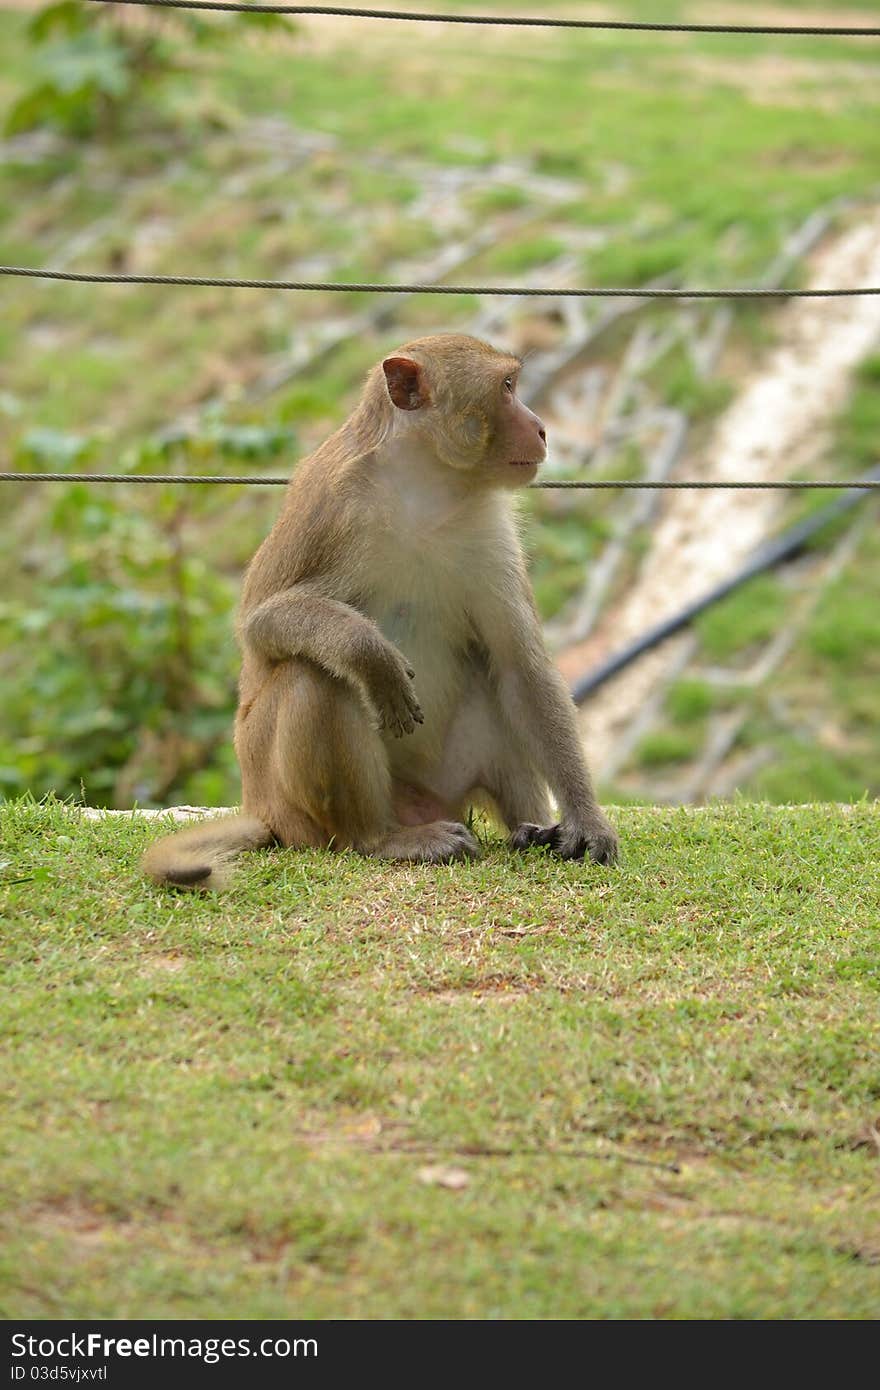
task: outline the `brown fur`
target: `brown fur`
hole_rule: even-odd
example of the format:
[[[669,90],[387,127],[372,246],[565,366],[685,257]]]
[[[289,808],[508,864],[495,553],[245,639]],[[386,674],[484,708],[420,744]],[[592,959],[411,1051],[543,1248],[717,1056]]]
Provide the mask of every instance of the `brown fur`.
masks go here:
[[[243,817],[186,831],[152,846],[144,866],[156,880],[181,886],[213,886],[223,861],[238,850],[276,841],[285,846],[348,848],[385,858],[436,861],[476,854],[477,844],[458,819],[474,800],[490,805],[511,831],[515,847],[541,842],[565,857],[614,858],[617,839],[595,802],[569,695],[547,657],[508,500],[509,490],[530,480],[545,453],[543,426],[514,395],[520,362],[470,337],[443,335],[408,344],[372,371],[354,414],[294,473],[280,517],[248,568],[237,624],[243,659],[234,740],[243,778]],[[550,825],[549,785],[560,806],[561,824]]]

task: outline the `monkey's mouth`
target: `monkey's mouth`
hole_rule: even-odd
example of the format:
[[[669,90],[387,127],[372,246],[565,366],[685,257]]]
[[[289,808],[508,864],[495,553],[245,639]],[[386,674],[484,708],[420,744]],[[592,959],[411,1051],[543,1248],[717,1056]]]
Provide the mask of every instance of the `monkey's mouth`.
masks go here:
[[[539,460],[511,460],[509,466],[523,468],[534,468],[539,466],[540,462]]]

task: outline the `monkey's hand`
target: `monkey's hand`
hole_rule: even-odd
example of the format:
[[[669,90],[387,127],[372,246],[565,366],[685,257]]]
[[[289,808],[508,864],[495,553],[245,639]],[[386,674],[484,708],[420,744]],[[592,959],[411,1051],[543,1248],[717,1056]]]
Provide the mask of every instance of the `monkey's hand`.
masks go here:
[[[380,729],[387,730],[397,738],[413,733],[416,725],[424,723],[424,717],[412,684],[415,673],[403,656],[391,643],[385,643],[375,656],[364,675],[368,695],[378,715]]]
[[[588,854],[593,861],[600,864],[611,864],[617,860],[619,843],[617,833],[598,809],[593,816],[581,823],[565,820],[548,828],[530,824],[521,824],[511,836],[509,843],[515,850],[523,850],[533,845],[547,846],[553,853],[564,859],[582,859]]]

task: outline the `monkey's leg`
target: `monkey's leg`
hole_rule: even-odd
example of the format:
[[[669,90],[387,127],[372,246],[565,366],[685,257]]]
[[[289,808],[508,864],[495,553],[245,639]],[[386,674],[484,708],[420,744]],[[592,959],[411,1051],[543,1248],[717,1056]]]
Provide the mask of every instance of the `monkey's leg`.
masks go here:
[[[238,722],[235,741],[243,776],[243,799],[246,812],[266,823],[284,846],[351,848],[370,856],[435,863],[476,853],[477,844],[462,825],[438,820],[428,824],[401,826],[395,813],[388,753],[360,694],[349,684],[308,661],[292,660],[277,665],[250,709]]]
[[[453,719],[445,742],[440,766],[430,781],[431,791],[450,807],[463,811],[472,804],[489,802],[491,809],[508,830],[513,831],[523,823],[547,823],[552,816],[547,784],[530,762],[520,742],[505,723],[493,692],[478,673],[467,689]]]
[[[524,825],[540,826],[548,823],[553,816],[546,782],[527,763],[520,752],[513,756],[497,762],[486,778],[486,790],[492,799],[505,826],[510,832],[515,833]]]
[[[560,823],[554,823],[547,781],[536,768],[523,741],[507,719],[492,686],[476,676],[456,712],[443,751],[442,764],[429,784],[431,789],[454,806],[487,800],[510,832],[510,845],[519,851],[540,844],[567,858],[579,858],[588,852],[599,862],[610,862],[617,846],[613,831],[606,837],[596,836],[592,844],[586,834],[567,841]]]
[[[521,851],[533,846],[545,846],[558,854],[560,845],[560,825],[554,822],[553,812],[547,784],[528,764],[524,750],[515,750],[513,745],[509,745],[507,759],[498,759],[485,779],[486,789],[510,834],[509,843],[511,848]],[[587,846],[576,845],[574,854],[565,857],[581,857]],[[603,855],[598,862],[609,862]]]

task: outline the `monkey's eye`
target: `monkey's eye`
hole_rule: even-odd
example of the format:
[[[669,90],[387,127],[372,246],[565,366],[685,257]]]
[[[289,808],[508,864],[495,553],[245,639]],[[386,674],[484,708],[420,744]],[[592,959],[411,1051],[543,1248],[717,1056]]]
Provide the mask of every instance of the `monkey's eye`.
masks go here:
[[[512,393],[513,393],[515,385],[514,377],[510,376],[504,380],[504,389]]]

